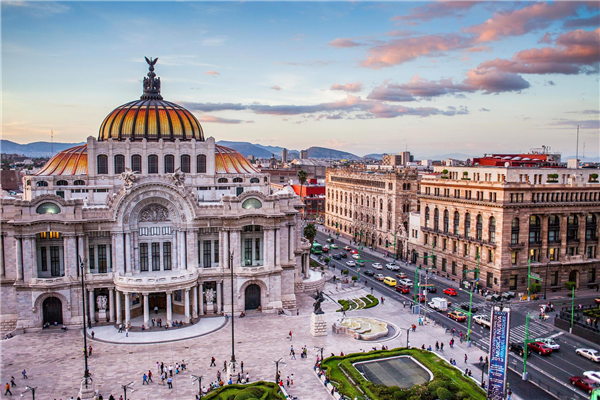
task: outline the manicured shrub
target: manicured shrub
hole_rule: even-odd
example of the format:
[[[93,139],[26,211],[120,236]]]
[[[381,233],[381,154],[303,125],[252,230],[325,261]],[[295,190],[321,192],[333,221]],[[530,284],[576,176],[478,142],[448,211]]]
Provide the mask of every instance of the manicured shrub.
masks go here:
[[[437,393],[438,399],[443,400],[452,400],[454,397],[454,395],[447,389],[443,387],[439,387],[441,388],[438,388]]]

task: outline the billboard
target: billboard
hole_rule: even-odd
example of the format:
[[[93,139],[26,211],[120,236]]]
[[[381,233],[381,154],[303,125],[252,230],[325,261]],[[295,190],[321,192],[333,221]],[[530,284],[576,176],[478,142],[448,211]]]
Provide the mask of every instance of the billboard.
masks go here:
[[[487,399],[494,400],[502,400],[506,389],[506,384],[508,361],[509,328],[510,318],[510,308],[493,307],[491,319],[489,366],[488,388]]]

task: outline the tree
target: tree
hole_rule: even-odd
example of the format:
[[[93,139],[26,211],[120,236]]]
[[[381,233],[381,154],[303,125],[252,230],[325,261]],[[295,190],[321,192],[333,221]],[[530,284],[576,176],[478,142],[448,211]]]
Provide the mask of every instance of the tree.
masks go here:
[[[301,169],[302,170],[299,170],[297,175],[301,186],[300,187],[300,195],[302,203],[304,203],[303,198],[303,187],[307,180],[308,175],[307,172]]]
[[[530,286],[530,293],[533,294],[539,293],[541,291],[542,285],[538,283],[532,283]]]
[[[305,226],[303,233],[305,238],[307,238],[311,244],[311,246],[317,234],[317,230],[314,224],[310,223]]]

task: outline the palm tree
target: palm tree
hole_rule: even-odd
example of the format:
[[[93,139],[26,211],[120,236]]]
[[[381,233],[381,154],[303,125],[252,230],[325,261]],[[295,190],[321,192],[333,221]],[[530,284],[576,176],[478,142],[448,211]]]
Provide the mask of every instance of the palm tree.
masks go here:
[[[313,243],[317,233],[317,230],[314,224],[310,223],[305,226],[303,233],[306,239],[308,239],[312,246]]]
[[[307,172],[301,169],[298,173],[297,175],[301,186],[300,189],[300,195],[302,203],[304,203],[303,198],[303,185],[306,183],[308,175]]]

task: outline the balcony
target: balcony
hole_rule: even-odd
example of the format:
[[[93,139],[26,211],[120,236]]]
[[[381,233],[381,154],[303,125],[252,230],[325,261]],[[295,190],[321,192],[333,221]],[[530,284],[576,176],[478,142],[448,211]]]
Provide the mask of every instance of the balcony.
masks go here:
[[[525,243],[511,243],[513,242],[509,243],[509,248],[514,249],[523,249],[525,247]]]
[[[529,246],[532,247],[540,247],[542,245],[542,241],[540,240],[530,240],[529,242]]]

